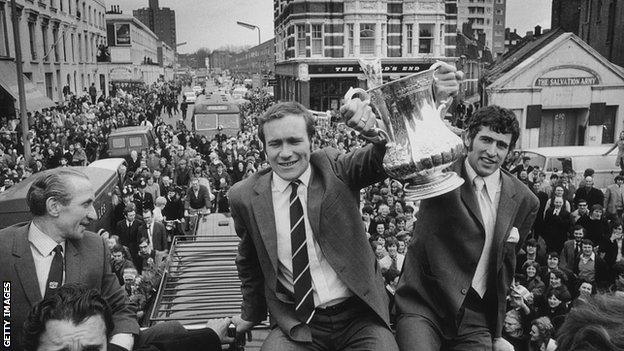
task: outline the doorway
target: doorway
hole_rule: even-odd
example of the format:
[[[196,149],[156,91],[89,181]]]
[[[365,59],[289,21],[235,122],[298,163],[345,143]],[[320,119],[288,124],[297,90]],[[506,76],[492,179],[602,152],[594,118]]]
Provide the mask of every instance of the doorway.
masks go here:
[[[582,116],[586,109],[555,109],[553,110],[543,110],[542,113],[539,138],[539,147],[560,146],[570,146],[577,145],[577,133]]]
[[[53,93],[53,73],[49,72],[45,72],[45,87],[46,95],[49,99],[54,100]]]

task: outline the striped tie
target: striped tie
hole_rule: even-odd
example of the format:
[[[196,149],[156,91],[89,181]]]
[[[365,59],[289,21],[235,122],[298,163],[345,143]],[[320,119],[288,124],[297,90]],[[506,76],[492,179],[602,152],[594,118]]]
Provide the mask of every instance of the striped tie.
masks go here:
[[[290,197],[290,215],[291,237],[294,289],[295,309],[298,317],[307,324],[309,324],[314,314],[314,305],[312,284],[307,250],[304,218],[302,204],[297,194],[297,188],[301,181],[297,180],[291,183],[292,189]]]

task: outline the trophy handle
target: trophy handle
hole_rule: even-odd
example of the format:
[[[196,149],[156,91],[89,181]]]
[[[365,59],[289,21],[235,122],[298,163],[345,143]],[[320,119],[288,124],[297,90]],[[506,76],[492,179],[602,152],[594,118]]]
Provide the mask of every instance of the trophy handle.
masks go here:
[[[370,94],[365,90],[361,88],[356,88],[350,87],[344,97],[345,102],[351,100],[357,94],[361,94],[364,100],[362,101],[366,104],[370,104]],[[384,129],[377,127],[371,128],[371,132],[374,132],[375,136],[368,136],[361,133],[360,134],[363,138],[373,142],[378,142],[380,138],[383,140],[389,141],[390,139],[389,135]],[[386,123],[383,121],[382,119],[382,123]]]
[[[451,105],[453,101],[453,98],[454,97],[450,96],[444,100],[440,102],[440,105],[437,110],[441,119],[443,119]],[[440,61],[438,61],[431,65],[429,69],[434,71],[433,77],[434,81],[435,81],[439,80],[435,77],[435,73],[442,64],[444,62]]]

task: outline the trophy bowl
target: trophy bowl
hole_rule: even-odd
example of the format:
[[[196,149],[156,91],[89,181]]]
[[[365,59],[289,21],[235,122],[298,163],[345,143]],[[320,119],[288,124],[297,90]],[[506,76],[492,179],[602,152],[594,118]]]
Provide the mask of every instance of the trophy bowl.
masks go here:
[[[386,151],[383,161],[383,166],[389,177],[404,182],[405,199],[413,201],[434,197],[451,191],[462,185],[464,180],[454,172],[444,171],[462,155],[464,147],[461,138],[450,130],[445,124],[442,118],[452,101],[451,97],[437,108],[433,95],[434,73],[438,65],[434,64],[429,70],[420,72],[386,83],[368,90],[352,87],[345,96],[345,102],[360,94],[364,101],[369,101],[373,111],[382,122],[383,128],[375,128],[387,140]]]

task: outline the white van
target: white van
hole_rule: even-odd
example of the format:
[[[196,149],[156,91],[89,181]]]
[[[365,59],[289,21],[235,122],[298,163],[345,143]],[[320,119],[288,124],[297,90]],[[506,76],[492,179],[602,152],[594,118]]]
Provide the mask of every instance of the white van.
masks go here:
[[[615,176],[619,174],[620,168],[615,166],[615,162],[617,154],[617,149],[607,155],[603,156],[609,149],[612,145],[605,145],[603,146],[577,146],[545,147],[521,150],[522,155],[530,158],[529,165],[534,166],[539,166],[546,174],[548,180],[552,173],[556,173],[560,175],[564,169],[573,169],[576,175],[576,185],[581,181],[585,169],[590,168],[594,169],[594,187],[601,189],[605,189],[608,185],[613,184]]]

